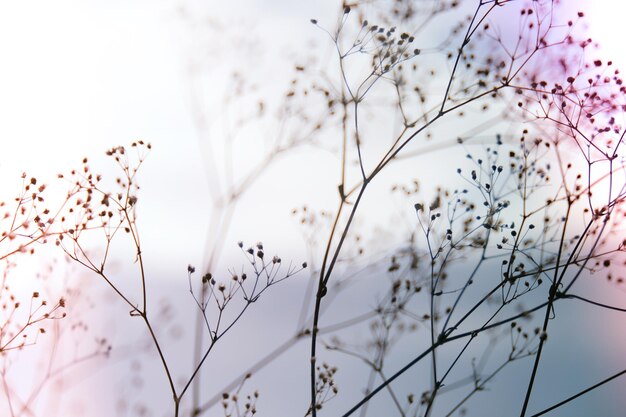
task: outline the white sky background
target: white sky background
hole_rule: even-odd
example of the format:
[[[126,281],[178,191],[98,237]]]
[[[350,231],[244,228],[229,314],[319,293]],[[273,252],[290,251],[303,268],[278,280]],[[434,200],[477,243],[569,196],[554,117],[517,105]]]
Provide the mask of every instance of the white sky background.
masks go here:
[[[141,139],[151,142],[154,147],[141,176],[141,229],[153,268],[160,269],[159,279],[176,272],[175,278],[181,280],[187,263],[201,263],[206,229],[206,179],[202,164],[202,149],[189,110],[187,65],[190,61],[189,53],[201,43],[214,44],[218,53],[230,60],[231,53],[220,37],[208,41],[190,38],[199,34],[189,30],[177,12],[182,3],[168,0],[153,1],[58,1],[0,2],[0,199],[10,198],[19,188],[21,171],[52,181],[56,173],[78,165],[81,158],[86,155],[105,171],[104,149]],[[336,9],[333,1],[247,1],[188,2],[189,10],[202,10],[217,21],[236,22],[252,27],[253,43],[265,44],[265,40],[275,38],[292,48],[268,50],[264,63],[269,66],[272,55],[285,59],[289,53],[305,47],[310,38],[325,42],[326,38],[307,21],[313,17],[334,23]],[[261,238],[294,255],[304,252],[296,224],[287,216],[290,209],[312,200],[310,196],[315,193],[317,208],[334,207],[337,190],[314,190],[315,180],[303,184],[292,184],[271,199],[262,199],[263,193],[252,194],[243,200],[229,240],[233,243],[240,239],[251,243]],[[590,15],[590,36],[604,44],[618,66],[626,65],[625,27],[619,20],[626,10],[620,1],[594,0]],[[328,156],[321,153],[300,154],[299,159],[281,162],[281,169],[298,169],[303,165],[326,161]],[[284,82],[277,76],[263,79],[267,89],[283,88]],[[216,85],[224,85],[224,71],[216,64],[213,77]],[[319,181],[322,185],[334,181],[335,172],[324,172]],[[273,181],[271,171],[260,183],[261,187],[269,187]]]
[[[3,198],[9,198],[19,186],[19,174],[24,171],[45,179],[76,165],[86,155],[97,164],[106,148],[142,139],[155,145],[141,178],[145,210],[141,213],[146,223],[167,221],[175,216],[178,227],[169,228],[169,233],[197,230],[205,217],[206,193],[201,153],[202,147],[190,116],[188,65],[194,57],[189,57],[205,45],[215,47],[216,56],[225,58],[225,62],[216,62],[209,77],[218,86],[223,85],[232,53],[221,36],[207,41],[206,33],[189,30],[176,11],[182,3],[162,0],[155,2],[74,2],[70,1],[42,2],[1,2],[0,8],[0,135],[3,151],[0,155],[0,182]],[[267,40],[278,39],[277,45],[288,45],[284,52],[272,50],[260,52],[266,56],[260,63],[272,68],[267,61],[277,56],[283,58],[306,45],[309,40],[328,41],[315,27],[305,25],[311,16],[334,23],[334,2],[257,1],[242,2],[189,2],[191,13],[199,11],[215,20],[251,28],[252,44],[267,45]],[[590,35],[604,44],[618,65],[625,52],[614,20],[616,4],[606,7],[607,2],[593,1]],[[299,187],[290,187],[292,198],[277,196],[264,202],[286,210],[302,203],[311,192],[298,194]],[[285,83],[279,76],[262,79],[269,91],[274,84],[281,92]],[[243,217],[239,238],[250,228]],[[188,212],[183,216],[176,216],[183,208]],[[329,203],[334,203],[332,195],[327,195]],[[243,28],[239,36],[246,39]],[[101,164],[102,170],[111,165]]]

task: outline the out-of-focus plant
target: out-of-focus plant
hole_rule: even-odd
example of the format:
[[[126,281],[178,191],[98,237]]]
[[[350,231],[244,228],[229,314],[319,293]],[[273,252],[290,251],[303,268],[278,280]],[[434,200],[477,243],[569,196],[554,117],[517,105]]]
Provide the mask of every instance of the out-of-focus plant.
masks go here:
[[[0,224],[1,229],[0,244],[2,248],[0,259],[3,263],[2,278],[2,284],[0,288],[0,298],[2,302],[2,323],[0,327],[0,353],[22,348],[35,343],[38,333],[45,333],[45,328],[38,325],[46,321],[65,317],[62,311],[65,306],[65,301],[62,297],[55,305],[49,305],[47,300],[42,299],[39,291],[33,291],[27,303],[12,292],[12,284],[10,280],[10,271],[16,264],[12,261],[20,255],[33,255],[35,251],[35,245],[46,239],[48,231],[56,216],[48,210],[39,211],[38,205],[44,201],[45,184],[39,184],[36,178],[28,178],[24,173],[22,190],[12,203],[1,202],[0,205],[4,210]],[[25,303],[29,305],[27,309]]]
[[[58,295],[48,289],[50,284],[46,278],[38,281],[28,279],[18,267],[32,261],[38,245],[45,243],[60,212],[41,208],[45,203],[47,187],[36,179],[23,174],[20,193],[11,201],[0,203],[2,210],[0,221],[0,261],[1,265],[0,304],[0,373],[2,397],[0,404],[0,412],[6,416],[38,415],[38,408],[34,403],[51,379],[60,375],[64,369],[52,360],[43,360],[49,368],[40,380],[33,381],[33,389],[24,389],[25,373],[18,365],[28,358],[36,357],[37,345],[48,347],[56,345],[59,340],[59,321],[67,316],[66,295]],[[52,352],[42,351],[44,356],[55,355],[53,347]],[[72,363],[66,365],[71,367]]]

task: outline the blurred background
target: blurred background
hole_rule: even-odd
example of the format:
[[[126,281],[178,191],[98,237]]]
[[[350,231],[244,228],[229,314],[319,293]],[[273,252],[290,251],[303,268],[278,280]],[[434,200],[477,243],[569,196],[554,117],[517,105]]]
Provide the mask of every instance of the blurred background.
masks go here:
[[[0,193],[6,202],[20,191],[23,171],[50,185],[52,198],[63,198],[63,183],[55,183],[57,174],[79,166],[85,156],[94,170],[111,179],[120,174],[105,150],[141,139],[153,147],[139,174],[138,226],[141,236],[152,310],[177,383],[190,376],[194,355],[192,344],[198,314],[189,293],[187,265],[194,265],[201,274],[209,263],[216,276],[247,264],[238,242],[248,247],[262,240],[267,254],[298,265],[319,255],[307,243],[324,237],[330,212],[336,209],[340,150],[336,122],[330,121],[318,101],[287,98],[313,73],[318,80],[338,75],[334,44],[321,28],[334,28],[341,17],[341,4],[334,1],[249,0],[234,2],[200,1],[62,1],[0,2]],[[54,356],[48,356],[51,337],[5,361],[2,369],[15,395],[26,399],[46,374],[49,380],[22,416],[171,416],[171,397],[158,359],[143,327],[96,275],[65,261],[58,251],[41,247],[36,256],[20,258],[10,276],[12,286],[26,295],[34,288],[44,288],[53,298],[63,293],[69,301],[68,318],[55,323],[55,331],[73,334]],[[258,416],[303,416],[308,405],[309,346],[306,341],[289,342],[310,313],[308,288],[314,277],[307,269],[268,292],[214,350],[202,375],[202,404],[211,399],[255,363],[286,342],[289,347],[247,381],[242,394],[259,390]],[[397,163],[372,188],[357,222],[362,241],[351,248],[367,247],[365,258],[340,273],[355,277],[346,292],[323,316],[328,325],[372,309],[384,289],[376,269],[367,269],[369,263],[389,256],[417,226],[413,203],[431,198],[437,185],[458,187],[457,167],[467,168],[465,154],[495,143],[495,133],[514,136],[513,129],[492,123],[475,143],[453,153],[447,143],[456,143],[457,126],[445,126],[433,133],[443,144],[409,150],[426,156]],[[530,409],[537,412],[624,367],[623,351],[626,346],[621,315],[588,307],[576,308],[564,302],[545,354]],[[513,363],[497,382],[467,404],[468,415],[493,416],[516,415],[526,386],[529,360]],[[625,55],[619,3],[601,0],[579,5],[588,16],[579,29],[601,44],[601,51],[621,67]],[[623,416],[625,381],[620,379],[548,415],[561,416]],[[361,398],[361,390],[370,373],[354,357],[328,356],[329,363],[339,366],[337,381],[341,395],[328,403],[322,415],[339,415]],[[112,251],[108,269],[131,291],[137,291],[135,255],[123,244]],[[392,373],[414,356],[416,340],[399,345],[386,365]],[[604,301],[623,306],[623,292],[592,280],[586,283],[591,294],[601,294]],[[410,185],[417,178],[423,197],[396,198],[389,192],[393,185]],[[431,374],[428,362],[410,371],[396,382],[400,388]],[[390,399],[382,394],[370,403],[368,415],[388,415]],[[371,136],[395,130],[389,120],[370,109],[372,120],[379,120]],[[247,187],[234,205],[215,206],[240,184]],[[96,354],[100,337],[113,347],[109,358]],[[464,8],[450,21],[443,19],[432,36],[456,23]],[[353,339],[365,341],[367,328],[354,330]],[[390,1],[364,8],[373,15]],[[220,404],[203,415],[223,416]],[[301,224],[308,213],[316,213],[315,222]],[[478,124],[469,117],[465,130],[469,132]],[[232,150],[223,145],[225,137],[234,140]],[[235,171],[223,155],[234,155]],[[6,398],[1,398],[0,410],[7,410]],[[320,27],[308,22],[315,17]]]

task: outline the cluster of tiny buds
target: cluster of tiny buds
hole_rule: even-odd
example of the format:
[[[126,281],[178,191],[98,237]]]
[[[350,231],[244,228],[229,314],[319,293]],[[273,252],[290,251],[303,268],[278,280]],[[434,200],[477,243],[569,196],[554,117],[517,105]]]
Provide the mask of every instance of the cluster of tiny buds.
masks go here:
[[[263,260],[265,256],[263,244],[262,242],[257,242],[255,246],[247,248],[246,252],[251,255],[256,255],[259,259]],[[279,256],[273,256],[272,261],[273,264],[280,264],[282,261]],[[239,248],[244,249],[244,243],[240,240],[238,243]],[[302,264],[302,268],[306,268],[308,263],[304,262]],[[241,277],[244,279],[246,278]]]
[[[126,151],[125,147],[123,146],[119,146],[111,148],[110,149],[106,151],[106,155],[111,156],[118,154],[120,155],[124,155]],[[151,149],[151,145],[150,143],[146,143],[142,140],[139,140],[139,141],[131,143],[131,147],[145,146],[149,151]]]
[[[547,339],[547,333],[537,326],[533,331],[534,335],[539,337],[539,339],[544,343]],[[516,331],[521,334],[524,339],[528,339],[529,335],[525,332],[524,333],[522,328],[519,324],[514,321],[512,322],[511,323],[511,329]]]

